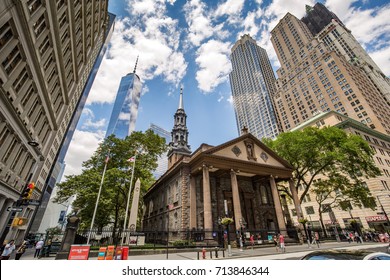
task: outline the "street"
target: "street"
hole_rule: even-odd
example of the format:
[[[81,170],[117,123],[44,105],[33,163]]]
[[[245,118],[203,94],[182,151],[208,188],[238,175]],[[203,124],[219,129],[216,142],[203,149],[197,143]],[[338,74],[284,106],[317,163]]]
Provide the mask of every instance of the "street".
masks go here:
[[[286,253],[276,252],[275,247],[259,247],[252,249],[247,247],[243,252],[236,248],[232,248],[232,256],[228,256],[226,250],[224,259],[221,251],[217,259],[213,252],[212,257],[213,260],[241,259],[244,260],[276,260],[280,259],[285,260],[298,260],[303,256],[313,251],[325,249],[365,249],[375,251],[385,252],[387,248],[388,244],[386,243],[366,242],[362,244],[342,242],[328,242],[324,243],[320,243],[320,249],[313,245],[310,249],[307,244],[299,245],[286,245]],[[162,254],[152,254],[148,255],[144,254],[136,255],[129,255],[128,260],[135,260],[197,260],[198,254],[195,250],[191,252],[168,253],[168,259],[166,253]],[[37,259],[33,259],[35,248],[29,248],[21,258],[21,260],[55,260],[54,256]],[[206,252],[206,260],[210,260],[210,253]],[[97,257],[91,257],[90,260],[97,260]],[[202,254],[199,253],[199,259],[202,259]],[[10,260],[14,259],[13,255]]]

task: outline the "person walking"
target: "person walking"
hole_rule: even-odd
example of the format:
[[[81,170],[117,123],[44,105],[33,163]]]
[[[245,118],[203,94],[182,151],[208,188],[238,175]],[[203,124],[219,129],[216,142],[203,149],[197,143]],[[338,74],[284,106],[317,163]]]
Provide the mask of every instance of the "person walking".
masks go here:
[[[40,252],[44,244],[44,242],[41,238],[36,244],[35,247],[36,251],[35,249],[34,258],[40,257],[39,256]]]
[[[279,251],[278,240],[277,236],[275,234],[273,237],[273,242],[276,249],[276,253],[277,252]]]
[[[280,248],[282,253],[285,253],[285,243],[284,236],[281,234],[279,234],[279,240]]]
[[[317,245],[318,248],[320,248],[319,234],[320,233],[316,232],[314,234],[314,240]]]
[[[19,260],[24,253],[25,253],[27,245],[27,241],[23,241],[21,245],[20,245],[16,251],[15,260]]]
[[[361,237],[360,236],[358,232],[356,230],[355,235],[355,239],[357,243],[362,243]]]
[[[14,240],[12,240],[7,244],[6,244],[3,251],[1,256],[1,260],[9,260],[10,256],[15,249],[15,247]]]
[[[254,236],[252,233],[250,237],[250,243],[253,251],[254,247]]]

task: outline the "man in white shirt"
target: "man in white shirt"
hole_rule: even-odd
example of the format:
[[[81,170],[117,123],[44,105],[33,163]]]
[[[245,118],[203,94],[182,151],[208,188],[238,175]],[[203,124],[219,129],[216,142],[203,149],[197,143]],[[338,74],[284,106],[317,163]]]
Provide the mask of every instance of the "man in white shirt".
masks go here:
[[[1,260],[7,260],[9,259],[11,254],[15,249],[14,239],[13,241],[12,239],[4,248],[3,252],[1,256]]]
[[[36,243],[35,249],[36,249],[34,254],[34,258],[38,257],[42,248],[44,244],[44,242],[42,239],[40,240]]]

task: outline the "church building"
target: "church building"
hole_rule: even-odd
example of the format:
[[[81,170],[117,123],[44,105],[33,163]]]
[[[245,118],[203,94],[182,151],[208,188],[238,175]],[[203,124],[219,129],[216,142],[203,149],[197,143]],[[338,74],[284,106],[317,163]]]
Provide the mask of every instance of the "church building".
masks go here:
[[[289,216],[285,195],[280,196],[276,186],[280,182],[290,182],[290,190],[293,194],[293,201],[297,209],[297,213],[301,213],[297,195],[292,180],[292,168],[289,163],[280,157],[255,137],[244,129],[241,136],[218,146],[203,144],[192,153],[188,144],[188,130],[186,126],[186,117],[183,104],[183,94],[181,89],[179,106],[174,116],[174,126],[172,130],[172,140],[169,144],[168,161],[168,170],[153,184],[144,197],[143,231],[146,235],[147,240],[158,241],[190,240],[195,242],[199,241],[208,243],[219,242],[225,227],[221,225],[221,219],[225,217],[233,218],[233,222],[229,227],[231,241],[241,232],[245,236],[253,234],[265,241],[269,240],[270,236],[281,233],[292,238],[296,238],[296,232]]]

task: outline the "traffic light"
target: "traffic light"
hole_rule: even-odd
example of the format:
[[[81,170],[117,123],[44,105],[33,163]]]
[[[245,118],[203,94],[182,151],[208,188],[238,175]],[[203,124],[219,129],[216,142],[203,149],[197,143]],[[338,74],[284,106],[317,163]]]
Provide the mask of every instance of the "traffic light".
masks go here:
[[[19,218],[17,217],[13,219],[12,225],[13,227],[18,226],[19,220]]]
[[[23,226],[27,224],[28,220],[27,218],[21,217],[16,217],[13,219],[12,226],[13,227]]]
[[[22,192],[21,194],[21,198],[25,200],[27,200],[31,198],[33,191],[35,187],[35,184],[32,182],[28,184]]]

